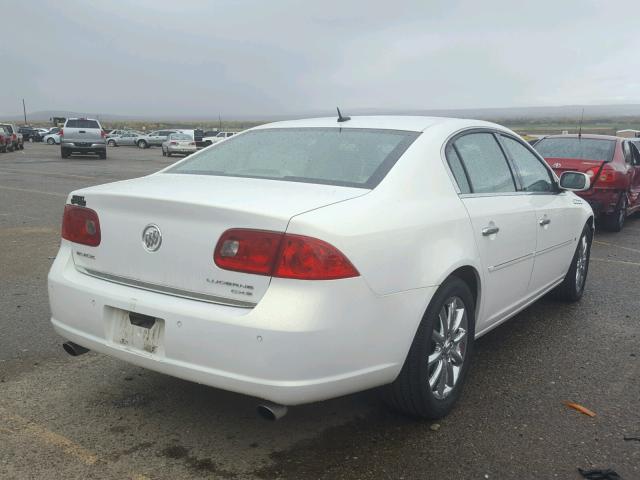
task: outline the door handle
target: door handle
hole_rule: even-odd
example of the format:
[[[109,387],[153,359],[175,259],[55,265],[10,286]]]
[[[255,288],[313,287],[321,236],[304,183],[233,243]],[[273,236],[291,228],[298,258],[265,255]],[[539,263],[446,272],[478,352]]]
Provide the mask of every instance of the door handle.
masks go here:
[[[481,232],[483,236],[489,236],[498,233],[500,229],[496,226],[487,226],[489,227],[484,227]]]
[[[79,133],[85,133],[87,132],[83,130],[79,130]]]
[[[539,220],[539,225],[541,226],[545,226],[551,223],[551,219],[547,218],[543,218]]]

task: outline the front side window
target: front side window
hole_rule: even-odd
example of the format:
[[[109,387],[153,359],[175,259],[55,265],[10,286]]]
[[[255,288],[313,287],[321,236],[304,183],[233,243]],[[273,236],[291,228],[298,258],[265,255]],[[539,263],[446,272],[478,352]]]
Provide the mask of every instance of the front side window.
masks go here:
[[[516,187],[511,170],[503,153],[495,137],[491,133],[479,132],[464,135],[453,142],[467,173],[470,187],[472,193],[491,193],[516,192]]]
[[[508,154],[512,160],[520,176],[522,183],[522,190],[530,192],[552,192],[555,188],[549,171],[535,155],[519,142],[511,137],[501,136],[502,142]]]
[[[167,173],[176,173],[258,178],[368,188],[373,188],[382,180],[398,159],[418,136],[420,132],[390,130],[344,128],[330,127],[326,128],[283,128],[261,129],[246,132],[198,153],[170,169]]]

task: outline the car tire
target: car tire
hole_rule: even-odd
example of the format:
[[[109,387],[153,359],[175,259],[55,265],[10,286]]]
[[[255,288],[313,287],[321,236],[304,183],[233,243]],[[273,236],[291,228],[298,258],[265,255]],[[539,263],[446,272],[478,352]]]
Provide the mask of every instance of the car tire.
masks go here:
[[[108,146],[112,147],[116,147],[117,145],[115,141],[113,140],[109,140],[107,143]]]
[[[449,413],[460,396],[469,367],[473,350],[475,330],[475,302],[469,286],[460,278],[452,276],[441,285],[431,301],[421,321],[401,371],[395,381],[386,387],[385,399],[391,407],[409,416],[433,419],[441,418]],[[443,323],[452,324],[454,328],[449,328]],[[462,310],[460,319],[456,316]]]
[[[591,247],[593,236],[593,231],[587,223],[584,228],[579,240],[569,269],[563,281],[554,291],[555,297],[563,301],[572,302],[579,301],[583,294],[586,283],[588,273]]]
[[[49,145],[54,145],[56,143],[55,140],[56,139],[50,138],[48,139],[47,139],[46,143]]]
[[[148,145],[146,141],[142,140],[141,140],[137,142],[137,146],[142,149],[144,149],[148,148]]]
[[[602,224],[603,228],[609,231],[614,232],[619,232],[623,229],[627,215],[627,211],[628,205],[626,193],[622,193],[618,206],[613,214],[604,216],[602,220]]]

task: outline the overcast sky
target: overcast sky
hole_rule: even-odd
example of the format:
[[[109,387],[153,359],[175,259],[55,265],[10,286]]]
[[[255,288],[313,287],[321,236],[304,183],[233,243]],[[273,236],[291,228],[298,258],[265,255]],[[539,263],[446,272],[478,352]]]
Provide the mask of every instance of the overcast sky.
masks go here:
[[[345,111],[368,108],[401,109],[434,109],[585,104],[640,103],[640,18],[637,1],[551,0],[519,1],[287,0],[136,0],[118,1],[31,0],[9,3],[18,13],[0,27],[0,114],[19,115],[23,96],[30,111],[49,110],[152,116],[283,115],[331,109],[339,104]]]

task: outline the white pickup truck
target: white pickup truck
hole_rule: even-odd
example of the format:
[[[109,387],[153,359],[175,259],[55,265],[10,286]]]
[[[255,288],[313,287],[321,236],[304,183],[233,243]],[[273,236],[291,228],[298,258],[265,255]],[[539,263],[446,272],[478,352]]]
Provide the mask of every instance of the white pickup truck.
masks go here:
[[[203,137],[202,142],[205,146],[208,146],[212,144],[216,143],[234,135],[237,132],[228,132],[222,131],[217,134],[217,135],[210,137]]]
[[[68,158],[72,153],[78,153],[85,154],[90,153],[97,154],[100,159],[106,159],[106,134],[102,128],[98,120],[83,118],[68,118],[60,132],[61,158]]]

